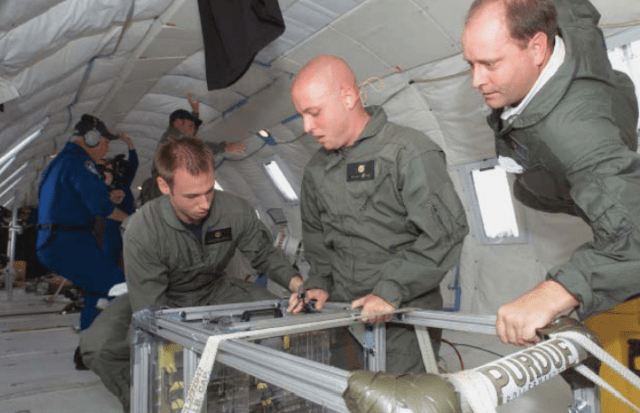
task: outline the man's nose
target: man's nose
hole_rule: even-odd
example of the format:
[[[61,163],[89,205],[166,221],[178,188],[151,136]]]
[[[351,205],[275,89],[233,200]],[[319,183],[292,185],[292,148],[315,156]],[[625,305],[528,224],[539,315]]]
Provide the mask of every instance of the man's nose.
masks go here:
[[[304,132],[310,134],[313,128],[313,123],[311,118],[307,116],[308,117],[303,117],[303,122]]]
[[[486,70],[485,70],[481,67],[473,67],[471,70],[472,82],[472,86],[475,88],[479,88],[486,83]]]

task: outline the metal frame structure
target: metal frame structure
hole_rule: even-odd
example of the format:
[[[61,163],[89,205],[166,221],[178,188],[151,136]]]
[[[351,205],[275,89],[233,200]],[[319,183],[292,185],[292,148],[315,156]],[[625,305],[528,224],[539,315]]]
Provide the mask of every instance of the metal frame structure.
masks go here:
[[[154,312],[147,310],[135,313],[133,319],[132,407],[131,413],[147,413],[153,411],[150,388],[152,383],[151,367],[158,352],[150,339],[159,338],[184,346],[184,392],[185,396],[209,336],[251,331],[251,341],[277,335],[292,334],[347,326],[361,322],[359,313],[350,309],[346,304],[327,303],[322,311],[296,316],[286,315],[268,320],[225,323],[224,331],[212,331],[204,327],[213,320],[225,317],[238,319],[249,312],[271,310],[284,313],[286,300],[266,300],[261,302],[162,310]],[[216,361],[270,383],[335,412],[349,412],[342,395],[347,388],[350,372],[295,356],[254,343],[246,339],[229,339],[221,342]],[[466,315],[404,308],[389,322],[495,335],[495,317]],[[513,362],[519,357],[530,357],[535,351],[550,355],[546,367],[557,367],[543,376],[533,377],[519,391],[524,391],[585,360],[588,355],[582,348],[571,343],[553,343],[549,340],[495,362]],[[384,324],[365,331],[365,364],[368,370],[381,371],[385,368]],[[595,388],[580,388],[573,390],[575,404],[569,408],[569,413],[599,413],[599,394]],[[561,352],[565,352],[571,361],[560,367]],[[463,412],[471,411],[463,398],[461,406]],[[557,352],[548,350],[553,345],[562,350]],[[498,399],[498,405],[505,402]]]

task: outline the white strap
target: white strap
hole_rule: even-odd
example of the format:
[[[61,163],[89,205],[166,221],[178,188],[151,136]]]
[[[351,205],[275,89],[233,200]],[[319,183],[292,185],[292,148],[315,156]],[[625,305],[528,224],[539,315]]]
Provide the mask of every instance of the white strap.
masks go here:
[[[581,333],[570,331],[551,333],[549,336],[553,338],[557,337],[569,339],[577,343],[594,356],[604,363],[634,386],[636,389],[640,390],[640,378],[625,366],[605,351],[599,346]],[[617,398],[638,412],[640,412],[640,408],[629,401],[609,384],[583,365],[575,367],[577,371],[598,385],[604,388]]]
[[[425,365],[426,371],[428,373],[438,374],[438,368],[433,349],[430,339],[430,336],[427,327],[421,326],[415,326],[415,331],[420,349],[424,365]]]
[[[453,383],[457,391],[459,391],[462,397],[468,404],[472,412],[477,413],[496,413],[497,400],[494,400],[495,396],[495,389],[487,386],[487,383],[481,373],[474,370],[464,370],[455,373],[443,376],[448,380]]]

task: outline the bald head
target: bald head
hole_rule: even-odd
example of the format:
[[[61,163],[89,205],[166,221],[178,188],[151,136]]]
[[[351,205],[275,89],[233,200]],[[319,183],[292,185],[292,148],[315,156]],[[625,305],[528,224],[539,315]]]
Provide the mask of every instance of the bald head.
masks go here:
[[[305,131],[314,136],[326,149],[333,150],[352,145],[366,125],[369,116],[363,108],[355,75],[349,66],[341,57],[324,55],[315,58],[308,62],[300,71],[294,80],[291,91],[294,106],[303,119]]]
[[[326,55],[315,57],[310,61],[300,70],[293,83],[292,90],[298,87],[304,87],[313,84],[317,84],[323,87],[325,93],[334,93],[338,92],[342,89],[347,89],[358,90],[356,78],[353,72],[346,62],[341,57]]]

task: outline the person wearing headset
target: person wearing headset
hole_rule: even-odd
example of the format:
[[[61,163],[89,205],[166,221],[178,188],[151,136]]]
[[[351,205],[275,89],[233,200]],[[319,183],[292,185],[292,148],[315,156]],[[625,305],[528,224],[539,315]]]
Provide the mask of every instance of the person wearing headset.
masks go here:
[[[84,289],[85,293],[85,304],[80,316],[80,329],[84,330],[90,326],[98,311],[95,306],[99,298],[106,298],[109,290],[115,284],[124,282],[124,275],[121,269],[104,255],[93,235],[94,221],[98,215],[117,221],[122,221],[127,218],[127,214],[120,210],[111,202],[109,189],[102,179],[96,164],[109,150],[109,142],[119,138],[108,131],[104,123],[94,116],[84,114],[76,125],[71,139],[44,171],[39,189],[38,230],[36,247],[38,259],[44,266]],[[77,369],[86,369],[82,363],[77,350],[74,359]]]

